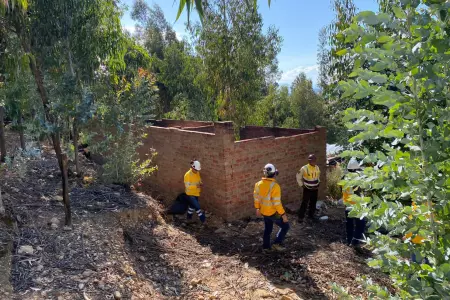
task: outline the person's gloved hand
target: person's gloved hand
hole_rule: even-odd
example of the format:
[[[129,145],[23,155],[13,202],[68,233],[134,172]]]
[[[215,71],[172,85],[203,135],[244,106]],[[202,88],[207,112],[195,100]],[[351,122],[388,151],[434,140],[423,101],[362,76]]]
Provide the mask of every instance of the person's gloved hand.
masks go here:
[[[284,214],[283,216],[282,214],[282,219],[284,223],[288,223],[288,219],[286,214]]]

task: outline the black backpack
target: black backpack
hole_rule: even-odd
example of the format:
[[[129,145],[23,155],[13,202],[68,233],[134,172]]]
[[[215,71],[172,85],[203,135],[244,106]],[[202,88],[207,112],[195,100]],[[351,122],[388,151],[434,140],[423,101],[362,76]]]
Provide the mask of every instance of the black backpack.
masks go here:
[[[188,197],[185,193],[179,194],[173,203],[167,211],[167,214],[183,214],[187,212],[189,202]]]

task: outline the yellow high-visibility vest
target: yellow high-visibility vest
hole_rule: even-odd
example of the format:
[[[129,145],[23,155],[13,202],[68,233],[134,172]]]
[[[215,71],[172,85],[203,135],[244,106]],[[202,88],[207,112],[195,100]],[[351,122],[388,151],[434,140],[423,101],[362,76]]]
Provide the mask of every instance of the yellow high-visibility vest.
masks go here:
[[[348,187],[347,189],[343,190],[343,199],[344,203],[354,205],[355,203],[356,202],[351,200],[351,194],[352,196],[357,189],[357,188]]]
[[[281,189],[279,185],[274,178],[261,178],[263,179],[255,184],[254,193],[254,207],[260,210],[260,213],[264,216],[271,216],[277,213],[281,215],[285,214],[285,211],[282,205],[281,200]]]
[[[319,185],[320,181],[320,170],[318,166],[313,166],[309,164],[307,164],[300,169],[300,173],[303,179],[305,187],[308,188],[315,188]]]
[[[201,184],[201,180],[200,173],[198,170],[195,174],[191,168],[184,176],[185,192],[187,195],[192,196],[196,196],[196,197],[200,196],[201,189],[199,185]]]

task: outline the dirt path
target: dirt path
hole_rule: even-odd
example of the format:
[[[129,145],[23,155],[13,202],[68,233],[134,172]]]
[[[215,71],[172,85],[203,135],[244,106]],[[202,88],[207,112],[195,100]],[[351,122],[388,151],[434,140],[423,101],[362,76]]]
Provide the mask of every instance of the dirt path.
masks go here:
[[[359,274],[368,274],[385,283],[385,278],[366,267],[363,258],[341,243],[344,228],[342,208],[330,208],[326,213],[331,217],[328,221],[307,226],[300,226],[294,222],[286,240],[287,252],[263,255],[260,250],[263,222],[253,220],[241,221],[227,224],[211,215],[207,228],[184,224],[184,217],[174,218],[161,216],[161,205],[147,195],[131,192],[119,186],[107,186],[94,183],[89,185],[77,179],[71,178],[71,195],[74,217],[74,227],[71,231],[63,226],[63,209],[59,196],[60,187],[56,162],[48,152],[40,159],[30,160],[22,176],[13,173],[2,183],[2,189],[7,195],[5,204],[12,213],[18,227],[14,241],[10,280],[13,290],[7,291],[15,299],[236,299],[333,299],[330,283],[336,281],[355,295],[364,295],[363,289],[354,281]],[[83,159],[83,168],[88,176],[95,176],[95,166]],[[19,253],[22,246],[31,246],[33,253]],[[0,299],[9,299],[3,290]]]

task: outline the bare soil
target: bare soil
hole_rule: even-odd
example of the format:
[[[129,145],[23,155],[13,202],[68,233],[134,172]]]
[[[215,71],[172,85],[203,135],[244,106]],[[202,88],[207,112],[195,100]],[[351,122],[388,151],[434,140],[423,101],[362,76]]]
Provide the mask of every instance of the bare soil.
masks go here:
[[[208,213],[208,225],[186,224],[183,216],[176,217],[166,216],[162,204],[148,195],[116,185],[105,185],[95,180],[98,169],[96,165],[80,156],[85,178],[70,178],[74,228],[64,228],[64,212],[61,200],[61,186],[58,166],[51,149],[45,148],[42,157],[28,160],[23,168],[10,170],[0,182],[7,210],[13,222],[1,222],[0,261],[6,260],[4,275],[9,276],[9,284],[0,278],[0,299],[254,299],[335,299],[330,284],[334,282],[348,289],[352,295],[365,296],[365,292],[354,279],[361,275],[369,275],[384,286],[389,283],[386,277],[367,267],[364,257],[342,243],[345,229],[343,208],[331,207],[325,212],[330,218],[326,221],[302,226],[293,221],[286,242],[287,251],[281,253],[263,254],[261,250],[263,223],[259,220],[251,219],[227,223]],[[32,246],[32,253],[23,253],[23,246]],[[12,251],[8,257],[8,244]]]

